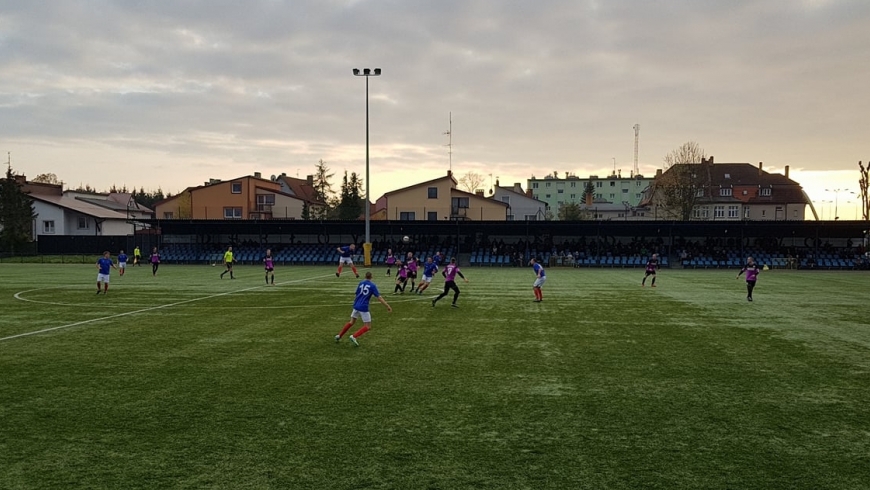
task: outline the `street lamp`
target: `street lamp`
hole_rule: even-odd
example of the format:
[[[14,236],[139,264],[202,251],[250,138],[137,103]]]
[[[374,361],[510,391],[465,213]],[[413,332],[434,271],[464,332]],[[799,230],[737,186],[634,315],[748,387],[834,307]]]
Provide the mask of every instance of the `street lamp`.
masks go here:
[[[834,211],[834,221],[838,220],[838,193],[841,192],[845,192],[849,190],[847,189],[841,189],[837,188],[839,189],[832,189],[834,190],[826,189],[824,190],[827,192],[831,192],[835,194],[835,198],[834,203],[835,204]]]
[[[371,253],[370,222],[371,218],[370,201],[369,142],[369,76],[381,76],[381,68],[375,68],[373,69],[365,68],[361,71],[354,67],[353,72],[354,76],[363,76],[366,80],[366,164],[365,185],[366,189],[365,210],[365,232],[364,255],[364,264],[371,267]]]

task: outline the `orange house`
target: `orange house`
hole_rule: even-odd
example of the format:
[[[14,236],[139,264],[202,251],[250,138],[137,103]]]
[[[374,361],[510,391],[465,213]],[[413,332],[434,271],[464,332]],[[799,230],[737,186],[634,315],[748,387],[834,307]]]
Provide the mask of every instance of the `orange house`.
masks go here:
[[[245,176],[226,181],[212,180],[201,186],[187,188],[175,196],[163,200],[155,204],[155,214],[157,219],[301,219],[304,204],[304,200],[283,191],[281,183],[261,178],[258,172],[253,176]]]

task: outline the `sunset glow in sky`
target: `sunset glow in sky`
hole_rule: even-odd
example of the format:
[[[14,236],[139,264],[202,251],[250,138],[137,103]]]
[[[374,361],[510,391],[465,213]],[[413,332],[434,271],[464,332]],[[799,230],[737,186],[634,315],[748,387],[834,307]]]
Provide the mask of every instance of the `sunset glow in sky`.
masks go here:
[[[365,80],[352,74],[352,68],[383,68],[383,76],[370,79],[372,199],[390,190],[444,175],[448,166],[448,113],[453,113],[453,173],[476,172],[508,184],[555,172],[605,176],[616,167],[628,176],[633,166],[634,124],[640,124],[639,170],[652,176],[666,153],[687,141],[695,141],[719,162],[764,162],[765,171],[782,172],[785,165],[813,199],[820,218],[856,218],[858,161],[870,161],[870,2],[858,0],[661,1],[544,0],[540,2],[325,0],[186,1],[182,2],[70,1],[39,2],[10,0],[0,10],[0,150],[11,153],[13,169],[30,177],[51,171],[72,188],[82,183],[104,190],[114,184],[176,192],[212,178],[228,179],[257,172],[306,176],[321,158],[333,169],[336,190],[345,170],[365,175]]]

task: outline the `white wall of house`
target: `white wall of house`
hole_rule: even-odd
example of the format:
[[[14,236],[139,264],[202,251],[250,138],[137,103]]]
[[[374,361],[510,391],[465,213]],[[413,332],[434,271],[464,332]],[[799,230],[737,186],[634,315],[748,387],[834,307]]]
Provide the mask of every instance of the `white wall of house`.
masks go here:
[[[38,239],[39,235],[64,235],[66,232],[66,221],[63,209],[37,200],[33,200],[33,208],[36,215],[34,219],[34,239]]]
[[[499,187],[496,187],[493,193],[492,199],[496,201],[503,202],[509,205],[508,216],[508,220],[518,221],[533,220],[543,220],[546,212],[546,203]]]

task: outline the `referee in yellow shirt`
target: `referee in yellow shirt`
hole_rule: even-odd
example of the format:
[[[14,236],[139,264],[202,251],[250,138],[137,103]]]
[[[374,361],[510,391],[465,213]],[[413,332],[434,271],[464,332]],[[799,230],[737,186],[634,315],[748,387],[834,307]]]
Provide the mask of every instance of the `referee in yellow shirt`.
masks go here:
[[[231,279],[234,279],[233,272],[233,257],[232,246],[229,246],[223,257],[223,262],[226,266],[226,270],[220,274],[221,280],[227,272],[229,273]]]

